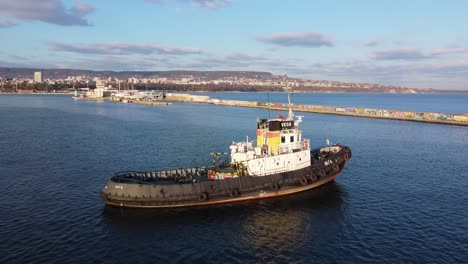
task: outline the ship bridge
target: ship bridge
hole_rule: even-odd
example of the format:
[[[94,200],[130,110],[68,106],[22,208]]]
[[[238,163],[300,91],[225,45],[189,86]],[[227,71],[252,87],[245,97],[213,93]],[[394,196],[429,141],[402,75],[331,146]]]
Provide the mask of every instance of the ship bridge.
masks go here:
[[[235,142],[230,146],[231,152],[231,162],[235,163],[248,160],[273,156],[302,151],[306,150],[310,150],[310,140],[302,138],[302,132],[298,127],[302,121],[302,117],[298,117],[296,121],[287,119],[281,116],[279,116],[273,119],[258,119],[257,122],[256,141],[251,141],[239,142]]]

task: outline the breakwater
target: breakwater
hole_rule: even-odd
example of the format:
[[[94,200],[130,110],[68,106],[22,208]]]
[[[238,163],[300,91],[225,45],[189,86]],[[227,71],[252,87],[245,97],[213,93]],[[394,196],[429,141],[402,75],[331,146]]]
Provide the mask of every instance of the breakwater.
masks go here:
[[[363,118],[371,118],[430,123],[452,125],[468,126],[468,114],[457,114],[441,113],[423,112],[399,110],[392,110],[368,108],[333,106],[319,105],[297,104],[293,104],[292,109],[297,112],[305,112],[321,114],[328,114],[348,116]],[[202,103],[229,106],[240,107],[261,108],[274,110],[287,111],[289,106],[285,103],[265,102],[253,101],[214,99],[206,96],[183,94],[174,94],[166,94],[166,100],[181,102],[196,103]]]

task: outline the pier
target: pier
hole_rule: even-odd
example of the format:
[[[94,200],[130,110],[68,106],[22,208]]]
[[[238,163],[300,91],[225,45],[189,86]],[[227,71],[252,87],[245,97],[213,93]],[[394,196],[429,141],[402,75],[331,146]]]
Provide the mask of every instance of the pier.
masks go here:
[[[369,118],[393,120],[418,122],[449,125],[468,126],[468,114],[464,113],[457,114],[449,113],[443,113],[423,112],[403,110],[393,110],[368,108],[320,105],[298,104],[292,104],[292,109],[296,112],[301,112],[347,116],[362,118]],[[282,111],[288,111],[288,103],[283,103],[235,100],[215,99],[205,95],[196,95],[177,93],[167,93],[165,99],[149,100],[126,99],[125,101],[109,97],[73,97],[74,99],[95,100],[107,100],[115,102],[123,102],[146,105],[159,106],[170,105],[174,102],[185,103],[197,103],[236,107],[258,108]]]
[[[292,104],[292,109],[296,112],[304,112],[322,114],[327,114],[365,118],[370,118],[417,122],[451,125],[468,126],[468,114],[460,114],[438,113],[412,111],[398,110],[392,110],[368,108],[350,107],[300,104]],[[288,107],[287,103],[264,102],[235,100],[213,99],[207,96],[192,95],[186,94],[173,94],[167,93],[166,100],[189,103],[200,103],[239,107],[259,108],[283,111],[287,111]]]

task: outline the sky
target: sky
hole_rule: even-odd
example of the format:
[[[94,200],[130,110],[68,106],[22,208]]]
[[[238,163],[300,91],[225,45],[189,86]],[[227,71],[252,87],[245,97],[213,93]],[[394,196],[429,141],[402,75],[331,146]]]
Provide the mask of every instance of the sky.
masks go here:
[[[0,67],[60,68],[125,71],[206,70],[266,71],[275,74],[287,74],[291,77],[305,79],[376,83],[416,88],[454,89],[468,90],[468,1],[408,0],[350,1],[268,0],[81,0],[0,0]]]

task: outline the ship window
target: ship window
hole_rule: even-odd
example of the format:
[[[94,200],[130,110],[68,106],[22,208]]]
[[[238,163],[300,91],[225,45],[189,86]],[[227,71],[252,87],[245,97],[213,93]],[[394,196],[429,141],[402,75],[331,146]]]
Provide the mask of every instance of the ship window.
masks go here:
[[[281,136],[281,143],[285,143],[285,136]]]
[[[294,136],[290,136],[290,142],[294,142]]]

